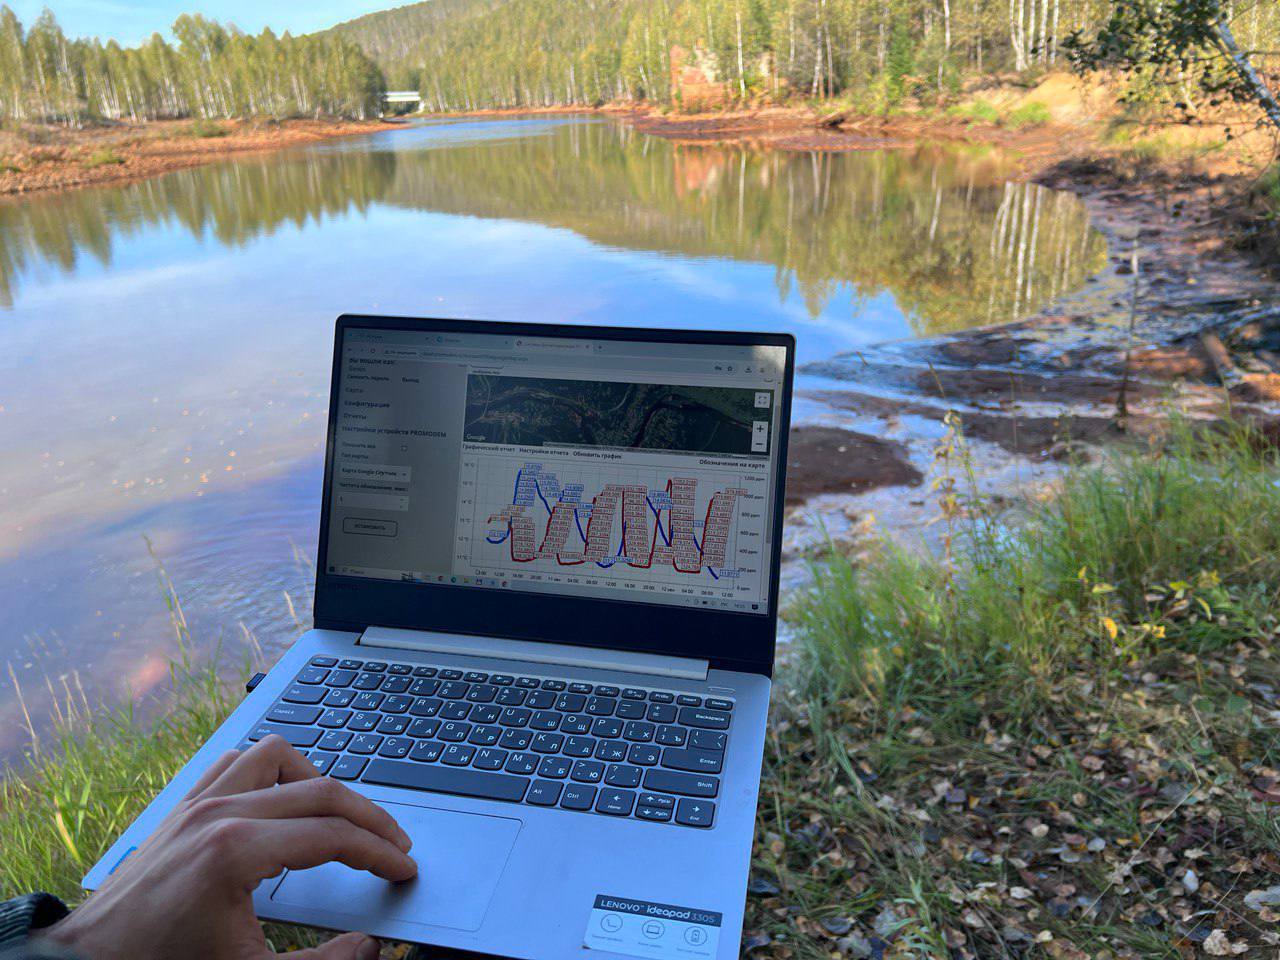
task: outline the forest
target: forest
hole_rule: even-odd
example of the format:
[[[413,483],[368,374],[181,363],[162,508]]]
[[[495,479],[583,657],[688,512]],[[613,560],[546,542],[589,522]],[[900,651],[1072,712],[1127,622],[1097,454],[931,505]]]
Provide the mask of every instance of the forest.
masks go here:
[[[968,78],[1065,66],[1067,48],[1072,36],[1092,37],[1133,4],[1108,0],[570,0],[432,0],[358,18],[331,31],[354,40],[379,61],[393,87],[418,86],[429,109],[444,110],[641,100],[678,105],[686,92],[671,80],[680,67],[694,67],[734,100],[847,97],[870,109],[891,105],[909,96],[946,98]],[[1241,45],[1254,53],[1280,48],[1280,5],[1271,0],[1225,0],[1223,8]],[[1173,95],[1192,90],[1194,77],[1184,69]]]
[[[183,15],[171,26],[176,46],[157,34],[139,47],[124,47],[114,41],[68,38],[48,9],[26,29],[9,7],[0,5],[0,119],[9,123],[42,122],[78,125],[84,122],[254,116],[279,118],[322,115],[364,118],[378,115],[384,88],[381,70],[356,44],[340,36],[278,36],[267,29],[255,37],[196,15]]]

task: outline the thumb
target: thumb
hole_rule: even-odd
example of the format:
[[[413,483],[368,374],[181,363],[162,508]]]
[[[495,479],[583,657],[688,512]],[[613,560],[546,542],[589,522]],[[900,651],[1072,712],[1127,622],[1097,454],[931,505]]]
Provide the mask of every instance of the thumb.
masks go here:
[[[378,941],[362,933],[352,932],[335,938],[316,948],[296,951],[283,955],[290,960],[378,960],[380,949]]]

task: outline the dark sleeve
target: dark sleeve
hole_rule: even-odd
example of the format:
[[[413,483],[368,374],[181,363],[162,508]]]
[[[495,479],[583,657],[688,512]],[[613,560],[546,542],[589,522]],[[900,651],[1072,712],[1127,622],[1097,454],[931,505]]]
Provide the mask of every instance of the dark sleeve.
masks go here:
[[[25,941],[32,930],[42,929],[64,918],[70,912],[60,899],[46,893],[34,893],[0,903],[0,948]]]

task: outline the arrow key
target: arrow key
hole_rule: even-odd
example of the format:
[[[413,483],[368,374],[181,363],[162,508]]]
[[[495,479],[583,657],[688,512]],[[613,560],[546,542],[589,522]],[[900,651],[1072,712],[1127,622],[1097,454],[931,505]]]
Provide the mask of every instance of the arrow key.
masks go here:
[[[679,801],[676,813],[676,822],[682,825],[707,828],[713,825],[715,810],[715,804],[709,801],[700,799],[683,799]]]

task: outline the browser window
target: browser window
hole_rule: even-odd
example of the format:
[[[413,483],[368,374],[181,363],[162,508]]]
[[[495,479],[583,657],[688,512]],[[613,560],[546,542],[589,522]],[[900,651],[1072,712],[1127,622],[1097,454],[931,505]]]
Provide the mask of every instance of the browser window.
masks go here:
[[[770,578],[770,523],[776,491],[776,442],[786,354],[782,347],[702,345],[356,329],[347,331],[340,365],[327,562],[329,574],[767,613]]]

